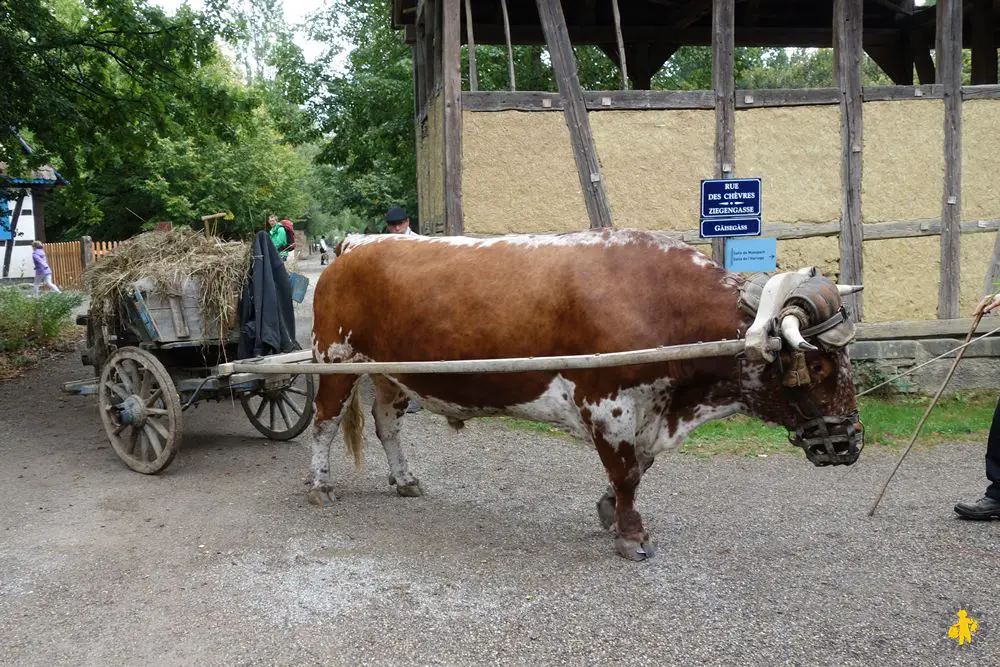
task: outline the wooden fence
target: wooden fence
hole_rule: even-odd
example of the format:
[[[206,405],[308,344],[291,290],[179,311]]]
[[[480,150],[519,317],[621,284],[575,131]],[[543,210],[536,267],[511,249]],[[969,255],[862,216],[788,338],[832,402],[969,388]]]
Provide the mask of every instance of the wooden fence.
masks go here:
[[[84,283],[83,278],[85,269],[92,262],[98,262],[120,244],[116,241],[92,241],[89,237],[85,237],[79,241],[51,243],[46,243],[44,249],[53,273],[53,280],[60,288],[78,290],[84,289]]]

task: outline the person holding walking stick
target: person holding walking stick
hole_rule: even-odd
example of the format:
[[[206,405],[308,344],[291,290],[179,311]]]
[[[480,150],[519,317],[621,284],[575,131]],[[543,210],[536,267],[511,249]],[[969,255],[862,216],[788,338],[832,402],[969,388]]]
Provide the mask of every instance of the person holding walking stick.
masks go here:
[[[973,520],[991,520],[1000,517],[1000,403],[999,401],[993,416],[987,442],[987,448],[985,459],[986,477],[990,483],[985,492],[984,496],[975,502],[961,502],[955,505],[954,510],[960,517]],[[1000,307],[1000,291],[983,299],[973,314],[975,316],[986,314]]]

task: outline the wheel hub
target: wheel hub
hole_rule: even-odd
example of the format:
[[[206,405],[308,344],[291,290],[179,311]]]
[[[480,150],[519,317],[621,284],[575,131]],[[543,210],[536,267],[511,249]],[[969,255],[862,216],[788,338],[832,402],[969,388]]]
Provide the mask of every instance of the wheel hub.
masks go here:
[[[138,396],[133,394],[128,397],[118,406],[119,414],[119,420],[121,424],[136,425],[140,425],[144,423],[147,417],[144,403]]]

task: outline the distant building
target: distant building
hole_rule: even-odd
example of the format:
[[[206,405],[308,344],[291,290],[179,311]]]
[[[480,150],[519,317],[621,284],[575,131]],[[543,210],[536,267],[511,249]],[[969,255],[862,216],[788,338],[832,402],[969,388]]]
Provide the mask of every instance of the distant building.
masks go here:
[[[45,165],[26,175],[15,175],[8,172],[5,164],[0,163],[0,261],[2,269],[1,278],[23,278],[33,276],[32,251],[31,244],[36,240],[45,241],[44,203],[47,196],[54,188],[70,184],[53,167]],[[34,152],[25,141],[19,137],[22,149],[27,156]]]

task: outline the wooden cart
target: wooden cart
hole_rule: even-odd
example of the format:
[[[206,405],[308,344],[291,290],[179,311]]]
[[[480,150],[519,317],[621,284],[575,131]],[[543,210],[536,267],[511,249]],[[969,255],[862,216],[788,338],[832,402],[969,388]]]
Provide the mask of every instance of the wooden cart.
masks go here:
[[[121,305],[124,323],[118,331],[97,332],[89,314],[79,317],[76,323],[87,326],[87,343],[82,355],[83,363],[94,367],[96,377],[64,384],[64,392],[97,396],[100,416],[112,446],[124,463],[137,472],[153,475],[165,469],[176,455],[181,440],[183,411],[203,401],[239,401],[251,425],[271,440],[290,440],[303,432],[313,418],[316,377],[311,374],[296,373],[293,367],[284,373],[243,373],[220,375],[218,365],[236,359],[239,333],[235,326],[229,329],[225,342],[209,335],[198,305],[199,284],[190,280],[179,295],[160,295],[149,281],[140,281],[132,285]],[[301,303],[309,280],[303,276],[291,274],[294,300]]]

